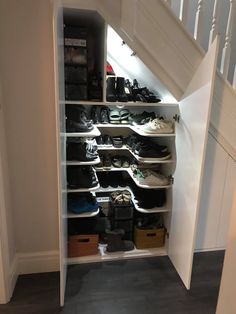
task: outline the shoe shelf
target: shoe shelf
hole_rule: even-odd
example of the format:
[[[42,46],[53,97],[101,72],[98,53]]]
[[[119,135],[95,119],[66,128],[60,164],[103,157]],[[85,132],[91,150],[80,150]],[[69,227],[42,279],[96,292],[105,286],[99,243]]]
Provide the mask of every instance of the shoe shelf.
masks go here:
[[[72,189],[67,189],[66,191],[67,193],[71,193],[86,192],[90,192],[98,190],[100,188],[100,184],[98,182],[98,185],[94,187],[90,188],[86,188]]]
[[[95,192],[98,193],[103,193],[115,192],[127,190],[131,193],[132,199],[133,204],[135,209],[140,212],[145,214],[154,213],[169,212],[170,210],[169,208],[165,206],[161,207],[154,207],[150,209],[147,209],[139,207],[138,204],[137,200],[136,200],[132,190],[130,187],[121,187],[119,186],[115,188],[113,187],[108,187],[106,188],[100,187],[100,189]]]
[[[93,217],[97,215],[98,215],[100,210],[99,209],[93,212],[87,212],[79,214],[75,214],[75,213],[68,212],[66,216],[65,214],[65,218],[86,218]]]
[[[133,203],[136,210],[142,213],[147,214],[154,213],[169,212],[170,210],[170,209],[164,206],[162,207],[155,207],[148,209],[143,208],[139,207],[137,203],[138,203],[137,201],[133,199]]]
[[[162,102],[154,103],[136,102],[135,102],[129,101],[131,102],[104,102],[104,105],[109,106],[114,106],[122,108],[127,106],[142,107],[164,107],[162,106],[177,107],[178,105],[178,103],[168,103]]]
[[[120,168],[116,167],[112,167],[110,168],[95,168],[96,172],[113,171],[128,171],[128,168]]]
[[[175,133],[147,133],[142,131],[139,127],[128,124],[112,124],[108,123],[110,124],[97,124],[95,125],[99,128],[128,128],[136,133],[136,134],[147,137],[175,137]]]
[[[144,185],[139,183],[137,179],[133,176],[132,170],[129,168],[127,168],[127,171],[130,176],[136,185],[141,188],[148,189],[156,189],[171,188],[172,186],[172,184],[166,185],[156,185],[158,186],[151,185],[153,186],[148,185]]]
[[[70,258],[67,259],[67,263],[68,265],[79,264],[88,263],[99,262],[117,260],[123,259],[142,258],[147,257],[162,256],[167,255],[166,249],[164,246],[159,248],[141,249],[143,250],[137,249],[135,248],[134,250],[125,252],[114,252],[112,253],[106,252],[106,245],[99,244],[99,250],[98,254],[94,255],[80,257]]]
[[[95,125],[94,128],[89,132],[77,132],[65,133],[60,134],[67,137],[96,137],[101,135],[101,133]]]
[[[64,163],[68,166],[77,165],[95,165],[100,163],[100,159],[98,156],[95,160],[91,161],[67,161]]]
[[[172,103],[162,102],[154,103],[136,102],[116,102],[98,101],[100,102],[94,101],[82,101],[80,100],[78,101],[67,100],[62,103],[64,104],[69,104],[88,105],[109,106],[126,107],[132,106],[137,107],[178,107],[178,103]]]
[[[105,150],[108,151],[116,150],[114,151],[121,150],[126,150],[130,152],[136,159],[138,161],[142,163],[153,164],[158,163],[175,163],[176,161],[172,159],[168,159],[160,160],[156,158],[148,158],[140,157],[136,154],[130,149],[126,146],[123,146],[119,148],[117,148],[113,146],[98,145],[98,147],[97,145],[98,150],[105,151]]]

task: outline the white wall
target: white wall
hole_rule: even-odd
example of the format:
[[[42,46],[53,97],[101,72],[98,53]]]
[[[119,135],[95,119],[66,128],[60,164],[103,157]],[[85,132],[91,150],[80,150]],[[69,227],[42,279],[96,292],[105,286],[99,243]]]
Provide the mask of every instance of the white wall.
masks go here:
[[[204,171],[202,196],[200,206],[200,210],[197,235],[196,244],[196,250],[204,250],[225,248],[228,230],[230,213],[233,193],[236,183],[236,163],[215,140],[210,134],[208,137],[208,141]]]
[[[42,0],[38,1],[32,0],[1,0],[0,5],[0,28],[1,34],[0,69],[3,91],[8,160],[10,167],[11,198],[12,204],[15,236],[17,252],[23,253],[56,250],[58,249],[57,185],[56,178],[56,149],[55,126],[54,99],[53,54],[52,25],[51,9],[49,0]]]

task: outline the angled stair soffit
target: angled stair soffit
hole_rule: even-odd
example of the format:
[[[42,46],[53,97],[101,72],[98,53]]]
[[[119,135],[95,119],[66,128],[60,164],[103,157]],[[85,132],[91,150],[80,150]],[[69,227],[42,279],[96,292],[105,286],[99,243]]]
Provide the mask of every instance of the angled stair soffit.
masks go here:
[[[175,98],[180,100],[193,75],[204,56],[204,52],[198,45],[167,5],[164,1],[148,0],[148,5],[146,0],[118,0],[114,1],[106,0],[63,0],[63,4],[68,7],[94,9],[96,9],[128,45],[161,82],[164,87],[165,85]],[[211,132],[216,139],[220,139],[222,146],[236,159],[235,151],[236,147],[236,108],[235,103],[236,97],[236,93],[228,83],[223,78],[219,72],[217,72],[215,84],[211,117]]]

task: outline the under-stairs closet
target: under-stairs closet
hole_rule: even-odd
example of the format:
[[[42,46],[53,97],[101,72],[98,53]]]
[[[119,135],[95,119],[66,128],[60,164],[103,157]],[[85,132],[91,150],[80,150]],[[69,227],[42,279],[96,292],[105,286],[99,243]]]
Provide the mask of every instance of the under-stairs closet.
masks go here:
[[[178,104],[168,91],[129,47],[94,9],[54,7],[54,38],[57,86],[56,102],[58,137],[58,181],[60,240],[61,306],[64,302],[67,265],[75,264],[108,261],[151,256],[168,255],[187,288],[190,288],[192,265],[203,168],[217,56],[218,43],[217,38],[194,75],[181,100]]]

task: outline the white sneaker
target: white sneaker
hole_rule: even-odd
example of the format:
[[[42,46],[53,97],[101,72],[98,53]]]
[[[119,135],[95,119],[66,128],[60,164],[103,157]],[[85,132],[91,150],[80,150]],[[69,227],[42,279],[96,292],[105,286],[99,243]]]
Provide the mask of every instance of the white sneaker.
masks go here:
[[[164,134],[173,133],[174,131],[172,122],[168,120],[164,120],[156,118],[157,119],[155,119],[140,127],[141,130],[146,133]]]
[[[135,173],[134,171],[134,176],[140,185],[155,186],[165,186],[170,184],[169,179],[163,175],[152,170],[146,169],[137,169]]]

